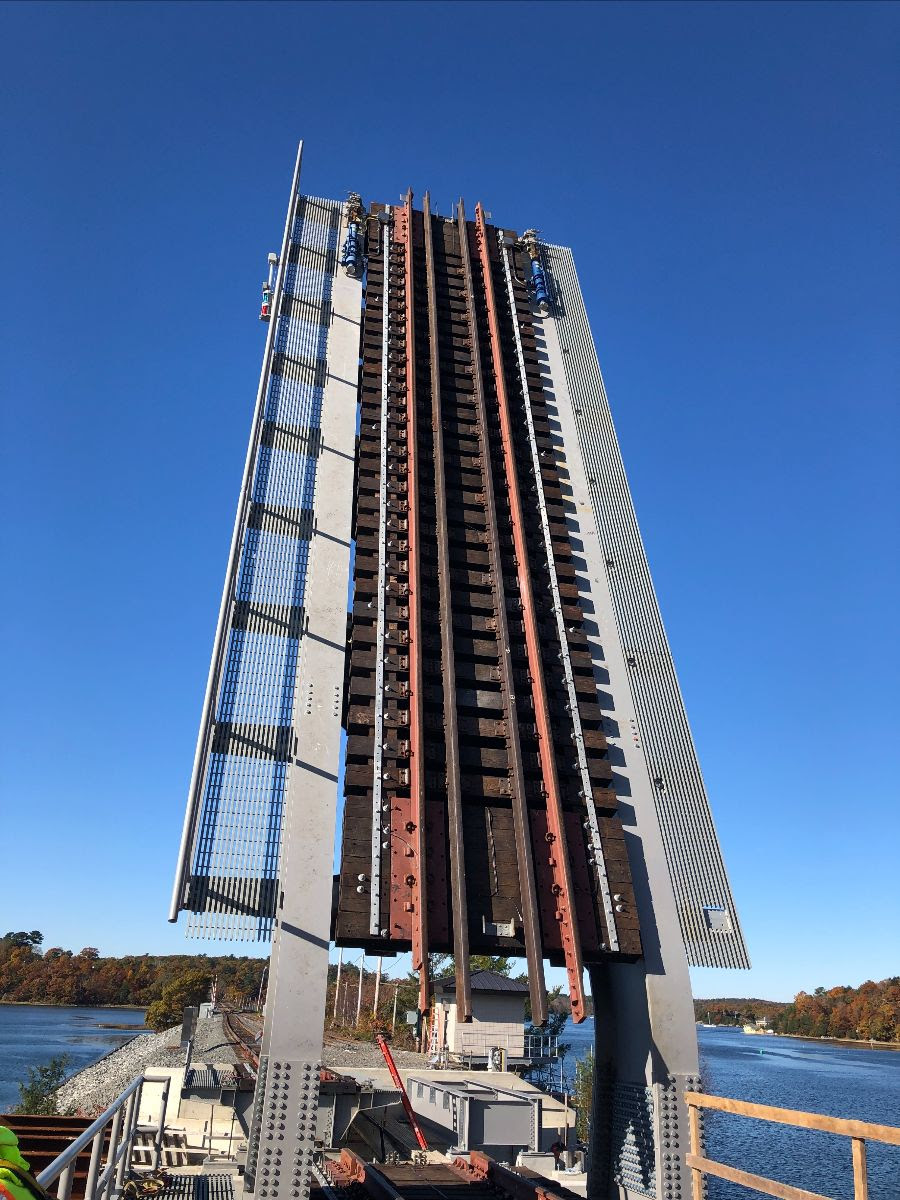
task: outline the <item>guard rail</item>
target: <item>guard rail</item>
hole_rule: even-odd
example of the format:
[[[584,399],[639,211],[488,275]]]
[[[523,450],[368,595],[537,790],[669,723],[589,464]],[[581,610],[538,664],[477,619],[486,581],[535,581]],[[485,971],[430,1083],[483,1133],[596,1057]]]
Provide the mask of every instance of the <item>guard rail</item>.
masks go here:
[[[169,1076],[141,1075],[134,1079],[102,1114],[37,1176],[38,1181],[48,1192],[55,1183],[57,1200],[70,1200],[77,1158],[90,1144],[91,1153],[84,1195],[86,1200],[115,1200],[121,1190],[130,1163],[136,1134],[150,1134],[153,1138],[151,1169],[155,1170],[160,1166],[166,1107],[171,1081]],[[157,1123],[141,1125],[138,1121],[140,1101],[145,1083],[161,1083],[162,1090]],[[105,1162],[101,1162],[108,1126],[110,1130]]]

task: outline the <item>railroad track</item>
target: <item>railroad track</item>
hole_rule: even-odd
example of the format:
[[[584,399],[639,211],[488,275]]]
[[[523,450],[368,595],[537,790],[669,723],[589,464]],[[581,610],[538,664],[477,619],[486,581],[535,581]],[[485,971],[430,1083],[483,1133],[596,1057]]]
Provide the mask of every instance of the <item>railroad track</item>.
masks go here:
[[[527,958],[533,1019],[540,1025],[547,1015],[543,959],[566,966],[574,1017],[583,1018],[582,965],[608,957],[637,958],[641,945],[603,718],[587,641],[564,489],[565,470],[553,432],[552,395],[545,387],[540,346],[517,239],[487,224],[480,206],[468,222],[461,202],[452,221],[413,209],[411,195],[401,207],[372,206],[366,223],[368,260],[362,332],[354,588],[345,701],[347,748],[342,862],[336,940],[377,953],[410,949],[421,980],[420,1008],[428,1007],[427,951],[455,951],[458,1004],[470,1015],[469,953],[504,953]]]
[[[457,1159],[451,1162],[389,1163],[375,1165],[367,1162],[351,1151],[343,1149],[338,1160],[324,1160],[324,1172],[329,1182],[339,1193],[355,1200],[453,1200],[497,1200],[504,1197],[508,1200],[574,1200],[575,1193],[530,1171],[517,1172],[501,1166],[481,1152],[473,1151],[467,1159]]]
[[[259,1066],[259,1028],[255,1028],[241,1019],[240,1015],[223,1009],[222,1013],[223,1027],[237,1054],[249,1068],[255,1077]]]

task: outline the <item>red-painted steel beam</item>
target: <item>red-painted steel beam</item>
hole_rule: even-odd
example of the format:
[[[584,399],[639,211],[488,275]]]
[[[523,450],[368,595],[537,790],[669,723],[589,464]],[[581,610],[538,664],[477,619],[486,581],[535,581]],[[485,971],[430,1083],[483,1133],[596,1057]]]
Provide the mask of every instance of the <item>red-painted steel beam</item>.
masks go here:
[[[411,940],[413,968],[419,975],[419,1010],[424,1013],[428,1008],[430,987],[428,959],[427,901],[425,857],[424,773],[421,608],[418,514],[418,447],[417,436],[414,279],[413,196],[409,190],[403,208],[395,213],[394,240],[405,247],[405,324],[406,358],[405,364],[407,457],[407,513],[409,638],[408,655],[409,659],[410,799],[411,814],[405,830],[400,833],[414,852],[408,863],[406,879],[409,880],[412,926]]]
[[[477,314],[477,303],[464,204],[460,198],[457,214],[463,275],[467,300],[475,401],[484,466],[484,503],[493,561],[495,608],[502,685],[507,712],[507,743],[509,755],[512,806],[519,874],[523,931],[525,944],[533,1023],[539,1026],[545,1025],[548,1016],[535,879],[534,855],[528,817],[514,680],[509,649],[509,634],[499,536],[497,525],[495,491],[491,468],[491,459]]]
[[[386,1040],[382,1035],[378,1034],[376,1039],[387,1065],[389,1072],[394,1083],[399,1089],[401,1102],[417,1141],[421,1149],[428,1150],[428,1145],[417,1119],[404,1084],[395,1064],[390,1048]]]
[[[526,650],[536,717],[539,757],[546,795],[549,863],[554,878],[555,915],[559,925],[569,987],[573,1021],[582,1022],[587,1015],[582,988],[583,964],[580,937],[575,908],[575,896],[567,847],[565,823],[554,754],[553,738],[542,665],[540,642],[528,564],[528,555],[516,468],[511,416],[504,375],[502,345],[492,276],[488,238],[483,208],[479,203],[476,207],[476,234],[483,275],[503,453],[512,521],[513,539],[525,635]]]

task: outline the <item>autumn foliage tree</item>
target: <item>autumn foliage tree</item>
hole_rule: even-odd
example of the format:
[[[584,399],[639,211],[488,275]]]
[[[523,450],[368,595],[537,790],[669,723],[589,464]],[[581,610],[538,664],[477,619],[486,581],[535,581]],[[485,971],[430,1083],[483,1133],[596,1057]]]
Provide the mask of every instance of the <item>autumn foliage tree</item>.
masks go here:
[[[145,1023],[154,1030],[161,1030],[177,1024],[182,1018],[184,1010],[188,1006],[198,1005],[209,999],[212,977],[209,971],[199,970],[186,971],[165,986],[160,998],[152,1003],[148,1009],[145,1018]]]
[[[219,995],[236,1002],[249,998],[255,1000],[266,960],[251,957],[191,955],[102,957],[96,947],[85,947],[77,953],[56,945],[41,953],[42,936],[37,930],[27,934],[17,933],[0,938],[0,1001],[66,1005],[100,1006],[115,1005],[146,1007],[161,999],[167,986],[189,972],[201,972],[206,980],[204,999],[208,998],[210,979],[215,976]]]
[[[878,982],[868,981],[857,988],[846,987],[818,988],[811,994],[801,991],[773,1022],[775,1031],[813,1037],[825,1037],[880,1041],[900,1041],[900,977],[892,977]]]
[[[739,998],[731,997],[715,999],[694,999],[695,1020],[706,1024],[740,1026],[746,1024],[753,1024],[762,1019],[769,1023],[787,1008],[787,1003],[753,998]]]

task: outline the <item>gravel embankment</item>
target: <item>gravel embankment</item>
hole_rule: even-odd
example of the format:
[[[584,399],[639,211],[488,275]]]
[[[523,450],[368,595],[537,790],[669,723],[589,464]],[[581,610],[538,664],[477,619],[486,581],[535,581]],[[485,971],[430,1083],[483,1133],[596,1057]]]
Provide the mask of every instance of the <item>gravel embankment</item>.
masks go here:
[[[61,1111],[74,1109],[88,1113],[99,1112],[109,1105],[139,1073],[155,1068],[182,1066],[186,1057],[180,1047],[181,1026],[177,1025],[160,1033],[140,1034],[95,1063],[72,1076],[56,1093]],[[232,1047],[224,1032],[221,1016],[198,1020],[193,1053],[193,1062],[232,1063],[236,1061]]]
[[[386,1063],[378,1046],[370,1043],[333,1041],[323,1047],[323,1061],[325,1066],[339,1072],[341,1068],[348,1069],[363,1069],[386,1068]],[[417,1052],[392,1048],[392,1054],[398,1068],[402,1069],[427,1067],[427,1057]]]
[[[89,1114],[98,1113],[107,1107],[139,1073],[161,1067],[175,1067],[184,1065],[184,1052],[180,1048],[181,1025],[177,1025],[160,1033],[140,1034],[68,1079],[56,1093],[61,1111],[75,1110]],[[385,1064],[382,1054],[375,1044],[352,1041],[333,1041],[323,1047],[323,1064],[334,1070],[383,1068]],[[194,1063],[233,1063],[238,1061],[224,1030],[221,1016],[198,1020],[192,1059]],[[393,1053],[397,1066],[404,1069],[427,1067],[427,1056],[395,1048]]]

